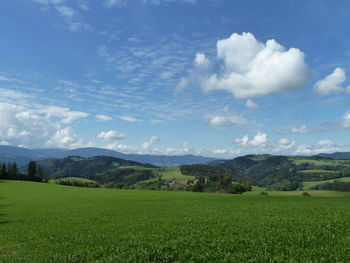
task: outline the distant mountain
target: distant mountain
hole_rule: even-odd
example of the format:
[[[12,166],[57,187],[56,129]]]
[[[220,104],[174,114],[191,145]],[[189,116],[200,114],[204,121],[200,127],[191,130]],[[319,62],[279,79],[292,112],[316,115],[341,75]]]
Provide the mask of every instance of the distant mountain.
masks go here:
[[[133,184],[139,181],[147,180],[155,177],[155,174],[148,168],[155,168],[155,166],[147,164],[143,164],[136,162],[108,156],[99,156],[87,158],[84,158],[76,156],[72,156],[62,159],[49,159],[38,162],[43,170],[44,174],[54,179],[58,178],[75,177],[84,178],[97,181],[101,183],[116,182],[121,182],[129,184]]]
[[[27,164],[29,161],[34,160],[39,160],[43,158],[46,158],[47,156],[34,151],[29,149],[18,147],[1,145],[0,148],[0,162],[17,162],[19,166]]]
[[[84,148],[80,148],[72,150],[60,149],[29,149],[18,147],[0,145],[0,162],[17,162],[21,166],[25,165],[32,160],[40,160],[56,158],[64,158],[70,156],[78,156],[86,158],[97,156],[109,156],[143,163],[147,163],[161,167],[168,167],[192,164],[197,164],[206,163],[219,159],[201,156],[189,155],[176,156],[156,155],[128,154],[124,154],[116,151],[105,149],[92,147]]]
[[[128,160],[133,160],[129,158],[126,157],[130,156],[128,154],[124,154],[116,151],[105,149],[92,147],[88,147],[86,148],[80,148],[71,150],[67,150],[56,155],[57,157],[62,158],[69,156],[78,156],[86,158],[97,156],[108,156],[125,159]]]
[[[336,152],[334,153],[322,153],[314,156],[324,157],[327,158],[343,160],[350,160],[350,152]]]

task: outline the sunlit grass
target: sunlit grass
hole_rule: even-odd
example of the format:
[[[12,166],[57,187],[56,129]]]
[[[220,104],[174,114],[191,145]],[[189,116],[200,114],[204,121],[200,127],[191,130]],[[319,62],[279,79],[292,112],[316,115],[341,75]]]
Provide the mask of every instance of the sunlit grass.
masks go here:
[[[269,196],[255,195],[235,195],[180,192],[79,188],[49,184],[11,181],[0,183],[1,222],[0,262],[348,262],[350,251],[350,205],[349,197],[317,197],[310,191],[312,197],[303,197],[300,192],[295,196],[280,196],[278,192],[269,192]]]

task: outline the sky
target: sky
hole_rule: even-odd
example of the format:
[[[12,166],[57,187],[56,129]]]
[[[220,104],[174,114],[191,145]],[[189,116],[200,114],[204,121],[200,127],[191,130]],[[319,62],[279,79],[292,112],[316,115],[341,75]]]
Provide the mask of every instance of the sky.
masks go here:
[[[54,0],[3,0],[0,4],[0,144],[34,148],[62,148],[99,147],[129,153],[179,155],[190,154],[227,158],[248,154],[267,153],[271,154],[310,155],[322,152],[350,151],[350,84],[346,76],[350,70],[350,40],[348,31],[350,24],[349,1],[303,0],[241,0]]]

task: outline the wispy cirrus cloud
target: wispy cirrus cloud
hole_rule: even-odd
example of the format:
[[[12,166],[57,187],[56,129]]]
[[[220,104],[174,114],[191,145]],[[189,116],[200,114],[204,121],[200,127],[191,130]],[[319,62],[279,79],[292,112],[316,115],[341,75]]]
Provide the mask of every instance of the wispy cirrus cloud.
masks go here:
[[[45,6],[45,10],[54,9],[56,12],[56,14],[62,17],[64,21],[63,27],[68,29],[72,32],[78,32],[84,30],[92,31],[92,26],[82,20],[82,14],[76,9],[80,9],[82,11],[89,11],[90,9],[87,1],[82,0],[76,1],[78,2],[74,4],[78,4],[76,8],[71,7],[72,3],[68,4],[69,1],[63,0],[31,0],[35,3]]]
[[[118,131],[114,130],[109,130],[111,131],[101,132],[98,136],[99,139],[108,140],[118,140],[126,138],[126,136],[122,133]]]
[[[124,116],[119,116],[119,120],[120,119],[124,121],[131,122],[139,122],[140,120],[134,117],[130,116],[122,115]]]

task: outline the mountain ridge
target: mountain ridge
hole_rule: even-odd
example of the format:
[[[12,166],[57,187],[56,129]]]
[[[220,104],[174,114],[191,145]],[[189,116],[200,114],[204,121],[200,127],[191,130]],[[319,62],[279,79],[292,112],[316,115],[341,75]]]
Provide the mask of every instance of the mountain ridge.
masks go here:
[[[38,161],[47,159],[62,158],[70,156],[78,156],[86,158],[97,156],[109,156],[142,163],[147,163],[161,167],[171,167],[189,164],[206,163],[217,160],[218,158],[199,156],[189,154],[185,155],[162,155],[140,154],[126,154],[112,150],[94,147],[79,148],[70,150],[57,148],[53,148],[43,149],[39,148],[35,149],[30,149],[21,147],[2,145],[0,145],[0,162],[16,162],[21,166],[25,165],[30,161]]]

